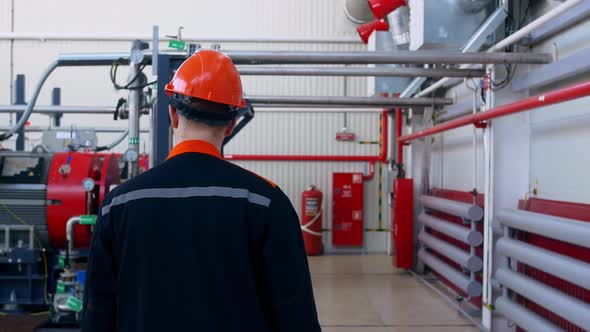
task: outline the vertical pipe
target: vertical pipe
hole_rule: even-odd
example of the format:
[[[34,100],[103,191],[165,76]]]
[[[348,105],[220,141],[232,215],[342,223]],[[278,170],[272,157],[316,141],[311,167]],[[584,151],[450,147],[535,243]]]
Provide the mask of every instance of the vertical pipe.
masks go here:
[[[16,105],[26,105],[25,98],[25,75],[21,74],[17,74],[15,81],[15,94],[14,99]],[[17,132],[18,138],[17,136],[15,150],[18,151],[24,151],[25,145],[25,135],[24,126]],[[23,116],[23,113],[17,113],[16,118],[17,124]]]
[[[397,146],[396,148],[397,152],[397,156],[396,161],[398,165],[398,167],[403,167],[404,161],[404,147],[403,143],[400,142],[399,139],[402,135],[402,109],[399,107],[395,109],[395,141],[397,142]]]
[[[62,105],[61,104],[61,90],[59,87],[55,87],[52,91],[52,98],[51,105],[56,106]],[[63,115],[63,113],[57,113],[52,116],[53,124],[54,127],[60,127],[61,125],[61,119]]]
[[[135,150],[139,155],[139,136],[140,126],[139,122],[140,112],[140,97],[141,91],[133,88],[138,85],[134,83],[129,91],[128,99],[129,111],[128,126],[129,124],[129,150]],[[129,67],[129,81],[133,80],[139,73],[140,64],[131,63]],[[137,159],[130,162],[130,177],[138,176],[139,170],[138,157]],[[137,82],[138,78],[134,81]]]

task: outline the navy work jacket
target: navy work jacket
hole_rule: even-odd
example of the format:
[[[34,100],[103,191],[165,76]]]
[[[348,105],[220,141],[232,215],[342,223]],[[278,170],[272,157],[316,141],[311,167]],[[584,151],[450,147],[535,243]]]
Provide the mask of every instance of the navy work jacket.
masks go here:
[[[297,215],[285,194],[274,184],[223,159],[214,145],[201,141],[186,141],[177,145],[164,163],[118,186],[104,200],[94,232],[87,275],[82,323],[82,332],[100,332],[251,331],[255,332],[278,331],[309,332],[320,331],[308,265]]]

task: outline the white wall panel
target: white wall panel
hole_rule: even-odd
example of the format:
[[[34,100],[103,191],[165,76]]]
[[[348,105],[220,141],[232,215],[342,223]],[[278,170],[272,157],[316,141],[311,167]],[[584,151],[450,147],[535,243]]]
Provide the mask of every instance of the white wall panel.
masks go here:
[[[332,228],[332,174],[336,172],[368,172],[366,163],[338,162],[271,162],[241,161],[235,163],[241,166],[261,175],[278,184],[288,196],[299,214],[301,207],[301,194],[311,184],[316,185],[324,193],[324,209],[323,228]],[[364,189],[364,218],[365,228],[377,228],[378,222],[378,171],[377,166],[374,180],[365,182]],[[365,238],[363,252],[386,252],[389,233],[379,233],[365,232]],[[326,233],[323,241],[326,252],[339,252],[339,248],[334,248],[331,244],[332,240],[331,233]],[[390,226],[389,220],[385,220],[385,209],[387,209],[387,202],[383,200],[383,224],[385,228]]]

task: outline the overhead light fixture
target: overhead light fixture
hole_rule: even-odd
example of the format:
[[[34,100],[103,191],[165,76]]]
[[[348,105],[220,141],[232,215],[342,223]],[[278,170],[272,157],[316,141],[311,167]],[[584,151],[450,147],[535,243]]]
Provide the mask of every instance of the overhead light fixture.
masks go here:
[[[357,28],[357,32],[358,32],[361,39],[365,44],[367,44],[370,36],[376,31],[387,31],[389,28],[389,24],[384,20],[376,20],[372,22],[371,22],[361,25]]]
[[[406,0],[368,0],[369,6],[375,18],[379,20],[382,19],[399,7],[407,5]]]

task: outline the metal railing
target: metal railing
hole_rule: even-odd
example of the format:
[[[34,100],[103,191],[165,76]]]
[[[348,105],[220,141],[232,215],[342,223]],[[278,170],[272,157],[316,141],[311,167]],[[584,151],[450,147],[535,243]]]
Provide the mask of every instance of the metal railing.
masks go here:
[[[586,262],[519,241],[510,237],[510,229],[525,231],[590,249],[590,224],[582,221],[517,210],[501,210],[497,217],[504,230],[504,236],[497,243],[496,247],[499,255],[503,256],[504,260],[502,266],[495,272],[494,279],[502,286],[503,294],[495,302],[496,309],[508,318],[526,330],[561,331],[559,327],[544,318],[513,301],[510,297],[508,290],[518,294],[542,306],[569,321],[581,327],[590,327],[590,304],[511,269],[511,260],[522,263],[564,280],[582,288],[590,289],[590,265]]]

